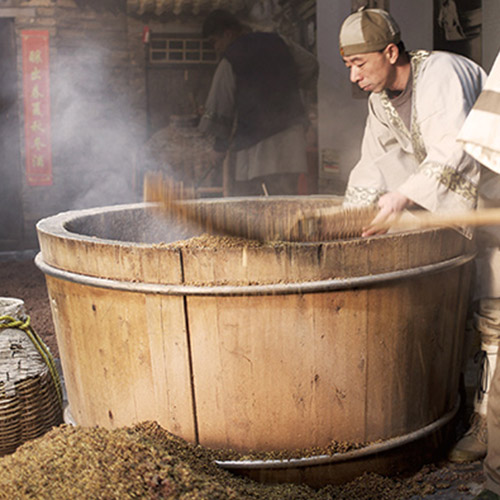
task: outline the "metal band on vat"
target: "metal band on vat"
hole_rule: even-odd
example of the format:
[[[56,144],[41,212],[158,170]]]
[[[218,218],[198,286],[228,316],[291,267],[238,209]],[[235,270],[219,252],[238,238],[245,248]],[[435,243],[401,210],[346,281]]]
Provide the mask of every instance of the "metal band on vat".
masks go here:
[[[404,435],[393,438],[390,438],[379,443],[375,443],[349,452],[290,459],[281,460],[225,461],[215,461],[216,464],[226,469],[267,469],[311,467],[312,466],[324,465],[358,459],[374,454],[377,454],[395,449],[406,445],[429,436],[451,422],[458,410],[460,405],[460,397],[458,397],[454,408],[437,420],[422,428]]]
[[[263,295],[278,295],[316,293],[357,288],[398,280],[418,277],[445,271],[462,266],[473,260],[476,255],[475,253],[462,255],[436,263],[412,268],[373,275],[295,283],[283,283],[256,285],[195,285],[140,283],[116,280],[83,275],[59,269],[48,264],[44,261],[41,251],[35,258],[35,264],[44,274],[59,279],[83,285],[108,289],[140,293],[186,296],[240,296]]]

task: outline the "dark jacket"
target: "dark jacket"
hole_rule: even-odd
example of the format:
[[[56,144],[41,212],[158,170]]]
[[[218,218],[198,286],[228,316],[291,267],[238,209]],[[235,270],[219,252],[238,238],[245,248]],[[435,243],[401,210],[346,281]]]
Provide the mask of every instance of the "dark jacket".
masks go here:
[[[224,56],[231,64],[236,80],[236,92],[235,101],[237,117],[237,124],[232,143],[232,149],[237,150],[249,148],[264,139],[274,135],[305,119],[305,112],[299,89],[297,70],[292,56],[286,44],[279,35],[271,33],[256,32],[240,36],[227,49]]]

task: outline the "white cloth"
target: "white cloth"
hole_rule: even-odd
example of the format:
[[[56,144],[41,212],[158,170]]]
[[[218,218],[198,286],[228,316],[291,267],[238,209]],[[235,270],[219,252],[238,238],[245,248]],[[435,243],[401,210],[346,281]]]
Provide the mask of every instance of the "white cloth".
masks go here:
[[[305,128],[303,124],[297,124],[244,150],[234,152],[235,176],[235,181],[246,181],[257,177],[274,174],[295,173],[303,173],[307,171]],[[235,78],[231,65],[226,59],[222,59],[215,72],[199,128],[203,132],[220,138],[229,139],[235,122]],[[298,45],[288,40],[284,39],[290,50],[297,67],[299,84],[301,89],[312,89],[317,81],[318,65],[316,58],[306,50]]]
[[[257,143],[253,146],[246,149],[237,151],[233,153],[235,157],[235,181],[244,181],[266,175],[290,173],[302,173],[307,171],[306,141],[304,124],[297,124]]]
[[[480,191],[480,203],[483,208],[500,207],[500,152],[500,52],[488,77],[483,90],[462,127],[459,133],[458,138],[464,149],[473,157],[491,170],[483,169]],[[477,275],[475,293],[475,298],[480,299],[486,297],[500,297],[500,234],[500,227],[498,226],[484,227],[478,231],[478,236],[481,240],[480,254],[476,262]]]
[[[496,59],[484,87],[484,89],[477,101],[459,133],[458,140],[462,142],[465,150],[480,162],[497,173],[500,173],[500,53]]]
[[[500,297],[500,249],[497,247],[491,247],[482,250],[479,255],[475,260],[476,272],[474,292],[473,300],[479,300],[489,298]]]
[[[464,210],[476,207],[480,172],[479,165],[463,151],[462,145],[455,139],[484,84],[487,75],[477,64],[461,56],[444,52],[415,51],[410,54],[413,73],[411,131],[406,127],[391,102],[386,92],[372,93],[369,100],[369,112],[363,140],[361,158],[350,174],[345,200],[347,206],[374,204],[383,193],[397,191],[429,211]]]

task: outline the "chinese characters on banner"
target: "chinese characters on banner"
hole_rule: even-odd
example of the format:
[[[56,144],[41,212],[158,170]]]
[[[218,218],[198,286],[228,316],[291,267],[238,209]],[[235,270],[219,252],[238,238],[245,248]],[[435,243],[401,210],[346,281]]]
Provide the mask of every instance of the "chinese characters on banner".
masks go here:
[[[23,86],[25,129],[26,175],[28,184],[33,186],[52,185],[52,163],[50,117],[50,91],[49,68],[49,33],[45,30],[25,30],[21,32],[22,38]]]

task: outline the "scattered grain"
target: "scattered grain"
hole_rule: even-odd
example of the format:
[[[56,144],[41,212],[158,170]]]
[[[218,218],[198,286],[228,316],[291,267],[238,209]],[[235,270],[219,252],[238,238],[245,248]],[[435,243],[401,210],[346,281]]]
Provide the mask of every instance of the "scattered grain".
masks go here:
[[[217,452],[198,446],[192,445],[166,431],[155,423],[147,422],[132,427],[110,430],[99,428],[86,428],[63,425],[52,430],[42,437],[24,444],[13,454],[0,459],[0,499],[48,499],[53,500],[77,498],[100,499],[124,499],[139,498],[177,500],[232,500],[236,499],[297,500],[313,500],[354,499],[360,500],[405,499],[429,489],[421,486],[414,482],[380,477],[374,474],[367,474],[344,486],[328,486],[319,490],[315,490],[304,485],[282,484],[278,485],[265,485],[232,474],[217,466],[213,460]]]

